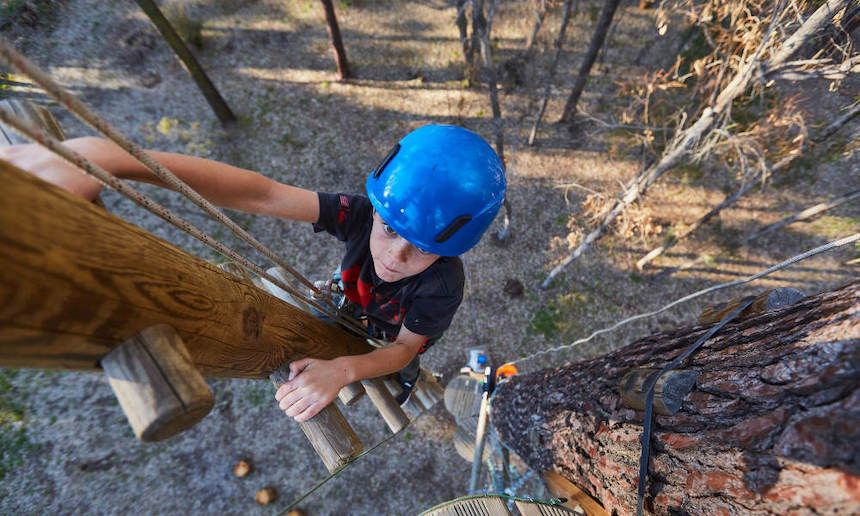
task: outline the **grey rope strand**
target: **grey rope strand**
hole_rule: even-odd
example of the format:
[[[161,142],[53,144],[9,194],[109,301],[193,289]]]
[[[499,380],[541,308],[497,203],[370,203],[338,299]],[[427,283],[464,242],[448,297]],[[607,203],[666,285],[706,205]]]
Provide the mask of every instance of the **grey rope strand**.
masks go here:
[[[587,342],[597,336],[614,330],[621,326],[633,321],[656,315],[682,303],[712,292],[748,283],[816,255],[860,240],[860,232],[832,241],[783,261],[755,274],[729,282],[712,286],[693,293],[678,299],[654,311],[640,314],[624,319],[609,327],[595,331],[587,337],[579,339],[571,343],[543,350],[510,363],[518,364],[542,355],[553,353],[571,348]]]
[[[145,166],[156,176],[178,192],[186,197],[219,222],[225,225],[237,236],[274,263],[283,268],[299,281],[317,294],[322,294],[312,283],[250,234],[239,226],[202,196],[151,157],[139,146],[124,136],[106,121],[90,110],[87,106],[13,48],[5,39],[0,38],[0,57],[10,65],[31,78],[49,94],[79,118],[110,139]],[[333,313],[333,318],[350,326],[364,334],[366,330],[362,325],[353,319],[337,312],[333,306],[328,310],[322,310],[328,315]],[[272,282],[281,287],[282,282]],[[295,290],[283,289],[291,293]]]
[[[326,313],[328,308],[305,296],[294,288],[285,284],[239,254],[234,250],[215,240],[194,226],[136,190],[132,187],[66,146],[40,129],[26,123],[0,109],[0,120],[55,153],[72,164],[82,169],[102,183],[113,188],[139,205],[180,229],[188,233],[219,253],[232,259],[243,266],[305,302]]]
[[[378,448],[407,430],[425,411],[419,414],[413,419],[412,419],[398,431],[388,436],[367,450],[364,451],[348,462],[344,464],[316,484],[309,490],[293,501],[284,509],[277,516],[282,516],[288,511],[294,508],[300,503],[324,485],[329,481],[338,476],[349,467],[356,463],[360,459],[376,450]]]

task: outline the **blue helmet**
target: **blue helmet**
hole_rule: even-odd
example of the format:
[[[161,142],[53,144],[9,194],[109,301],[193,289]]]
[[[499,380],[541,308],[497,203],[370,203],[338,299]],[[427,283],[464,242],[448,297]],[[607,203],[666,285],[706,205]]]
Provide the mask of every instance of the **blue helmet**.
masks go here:
[[[444,256],[456,256],[464,253],[478,243],[482,235],[492,222],[504,200],[506,185],[504,166],[495,151],[478,135],[461,127],[446,125],[429,125],[417,129],[405,136],[370,174],[366,182],[366,190],[371,203],[384,221],[401,236],[421,250]]]

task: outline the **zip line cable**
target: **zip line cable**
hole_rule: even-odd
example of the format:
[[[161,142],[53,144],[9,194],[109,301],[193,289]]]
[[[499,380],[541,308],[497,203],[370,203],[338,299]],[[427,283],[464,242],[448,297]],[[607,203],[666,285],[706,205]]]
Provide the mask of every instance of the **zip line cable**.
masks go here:
[[[609,327],[595,331],[587,337],[579,339],[571,343],[543,350],[510,363],[519,364],[539,356],[570,349],[587,342],[599,335],[610,332],[625,324],[661,313],[675,306],[708,293],[748,283],[816,255],[860,240],[860,232],[832,241],[785,260],[753,275],[703,289],[678,299],[654,311],[638,314],[619,321]]]
[[[246,231],[171,172],[146,153],[144,149],[128,139],[106,121],[90,110],[87,106],[11,46],[4,38],[0,38],[0,59],[27,76],[76,116],[115,143],[137,160],[170,187],[190,200],[217,221],[228,227],[233,233],[275,264],[283,268],[299,281],[318,295],[323,294],[315,285]],[[354,318],[339,313],[333,305],[321,311],[357,331],[362,335],[366,335],[366,328]],[[259,267],[249,269],[306,302],[307,297],[292,288],[283,288],[284,283],[279,280],[272,281],[271,276],[266,274],[258,274]],[[21,124],[14,125],[5,118],[3,119],[21,131]],[[245,266],[249,261],[241,258],[238,262]],[[319,309],[319,302],[308,302]],[[147,205],[135,200],[139,204],[148,209]],[[115,184],[101,179],[104,184]],[[185,223],[185,227],[177,226],[184,230],[189,224]],[[80,166],[75,160],[70,162]]]

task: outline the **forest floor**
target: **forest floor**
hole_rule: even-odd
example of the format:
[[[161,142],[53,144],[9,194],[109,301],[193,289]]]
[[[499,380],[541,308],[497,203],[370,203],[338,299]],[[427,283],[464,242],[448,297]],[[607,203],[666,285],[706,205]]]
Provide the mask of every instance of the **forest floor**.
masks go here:
[[[315,1],[184,1],[188,20],[200,22],[202,47],[194,52],[241,120],[234,128],[223,129],[175,57],[133,2],[53,1],[32,26],[5,26],[15,45],[138,143],[161,150],[195,154],[255,170],[280,181],[322,191],[362,192],[366,172],[409,130],[427,123],[458,123],[493,139],[487,89],[466,86],[452,0],[342,0],[336,4],[345,43],[356,80],[337,82],[320,4]],[[513,234],[502,246],[489,237],[465,256],[468,283],[465,301],[443,341],[426,354],[422,365],[450,379],[465,362],[468,347],[486,347],[497,364],[569,342],[628,315],[651,310],[698,289],[744,276],[860,227],[859,203],[843,206],[814,221],[795,224],[746,248],[734,245],[740,236],[803,208],[857,188],[860,165],[860,122],[845,126],[816,158],[794,167],[766,188],[752,193],[642,273],[632,263],[661,241],[667,230],[689,224],[722,199],[732,175],[688,165],[664,177],[631,212],[630,232],[617,231],[598,243],[544,291],[538,285],[592,225],[581,207],[589,191],[612,197],[641,165],[622,137],[594,123],[581,123],[575,136],[555,124],[587,43],[599,2],[582,3],[570,27],[545,123],[534,148],[526,145],[558,29],[559,13],[549,16],[533,56],[519,61],[532,20],[529,2],[499,2],[493,27],[495,58],[507,64],[501,92]],[[193,429],[166,442],[142,445],[135,440],[104,376],[96,374],[0,369],[0,513],[273,513],[327,475],[296,424],[277,411],[271,385],[266,381],[210,380],[217,401],[211,414]],[[349,468],[301,505],[310,514],[412,514],[466,493],[470,466],[453,451],[453,421],[439,404],[407,431]],[[653,331],[691,325],[704,305],[772,286],[795,286],[810,294],[839,285],[858,275],[857,248],[847,248],[810,260],[746,287],[702,298],[574,348],[527,363],[525,369],[551,367],[615,349]],[[678,50],[675,27],[634,65],[639,50],[656,38],[653,14],[626,0],[580,105],[594,117],[616,118],[625,101],[616,95],[616,81],[635,77]],[[234,213],[239,223],[310,277],[323,278],[338,265],[342,246],[306,225]],[[823,81],[784,86],[802,98],[815,126],[833,119],[860,88],[855,76],[831,93]],[[111,192],[104,195],[108,210],[206,259],[217,259],[207,248]],[[145,187],[146,192],[223,241],[253,256],[249,249],[171,192]],[[344,413],[368,446],[387,436],[384,424],[366,398]],[[701,266],[657,280],[655,272],[707,252]],[[57,106],[50,105],[70,138],[92,133]],[[270,484],[281,497],[267,508],[254,504],[254,491]],[[243,480],[232,476],[232,466],[241,458],[251,459],[255,471]],[[521,295],[509,287],[515,279],[525,286]],[[519,494],[541,496],[533,486]]]

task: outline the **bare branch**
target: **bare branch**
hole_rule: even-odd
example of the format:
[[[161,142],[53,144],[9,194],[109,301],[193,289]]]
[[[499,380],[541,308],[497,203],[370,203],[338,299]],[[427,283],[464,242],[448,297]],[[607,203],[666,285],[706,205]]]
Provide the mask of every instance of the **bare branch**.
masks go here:
[[[851,120],[859,115],[860,115],[860,102],[857,102],[844,113],[825,128],[820,135],[813,140],[817,143],[820,143],[830,137]]]
[[[538,5],[535,11],[535,19],[532,30],[527,38],[525,48],[527,54],[531,52],[548,10],[548,0],[535,0]]]
[[[552,270],[540,287],[547,288],[554,277],[577,258],[605,233],[610,224],[632,203],[638,199],[659,177],[679,164],[681,160],[695,150],[702,140],[710,134],[719,118],[730,106],[734,99],[747,90],[757,72],[782,64],[806,41],[829,22],[832,15],[847,4],[849,0],[830,0],[815,11],[785,42],[792,51],[780,47],[771,60],[763,62],[761,56],[768,44],[773,30],[773,23],[758,48],[746,61],[726,87],[717,97],[713,105],[705,107],[698,120],[691,126],[677,135],[674,141],[669,144],[658,162],[639,174],[599,225],[590,233],[570,255]],[[775,14],[774,21],[779,17]]]
[[[565,0],[562,19],[558,36],[555,42],[555,52],[550,66],[542,100],[539,110],[529,136],[528,143],[530,146],[534,144],[535,137],[548,103],[552,85],[554,80],[566,32],[570,17],[573,0]]]
[[[826,202],[815,205],[800,212],[784,218],[763,228],[756,232],[746,237],[742,242],[746,244],[792,223],[809,219],[831,209],[860,198],[860,190],[856,190],[843,196],[838,197]]]

